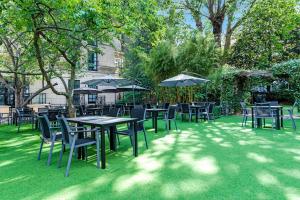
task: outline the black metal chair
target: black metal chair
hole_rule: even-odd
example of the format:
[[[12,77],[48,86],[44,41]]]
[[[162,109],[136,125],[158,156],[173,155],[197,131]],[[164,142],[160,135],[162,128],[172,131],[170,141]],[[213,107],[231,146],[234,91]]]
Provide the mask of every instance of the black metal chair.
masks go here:
[[[0,124],[1,124],[6,121],[8,125],[9,125],[11,121],[11,117],[10,113],[0,113]]]
[[[164,120],[166,124],[166,128],[169,133],[170,126],[172,121],[174,122],[176,129],[177,130],[178,130],[176,120],[176,106],[169,106],[168,110],[165,116]]]
[[[180,112],[181,116],[182,122],[183,120],[184,115],[188,115],[189,119],[189,121],[191,121],[192,113],[190,107],[190,105],[186,103],[182,103],[181,105],[180,103],[181,110],[181,114]]]
[[[256,126],[257,127],[258,123],[257,125],[257,120],[260,119],[264,119],[262,120],[268,119],[266,118],[272,119],[272,128],[274,128],[274,127],[276,116],[271,108],[270,104],[266,105],[260,104],[258,104],[258,107],[256,103],[256,106],[254,108],[254,118]],[[265,124],[265,121],[264,122]]]
[[[37,116],[40,126],[39,125],[42,134],[41,135],[40,137],[41,141],[40,147],[38,155],[38,160],[40,160],[42,150],[44,142],[45,143],[50,143],[50,151],[49,151],[47,164],[48,166],[51,164],[52,154],[54,146],[54,144],[56,141],[60,141],[62,137],[61,132],[59,132],[60,128],[60,127],[55,126],[51,126],[50,122],[46,114],[41,116]]]
[[[246,126],[248,117],[249,117],[250,113],[248,109],[247,108],[246,103],[242,101],[241,103],[240,101],[240,104],[242,108],[242,112],[243,118],[242,123],[242,127],[245,126]]]
[[[81,147],[85,149],[85,153],[86,159],[87,161],[87,146],[94,145],[96,145],[96,152],[97,168],[101,167],[100,166],[100,159],[99,146],[100,144],[99,131],[97,128],[93,129],[85,129],[85,127],[73,127],[69,126],[64,116],[57,116],[57,119],[60,125],[62,134],[62,145],[61,149],[58,163],[58,167],[61,167],[61,163],[63,154],[66,146],[68,145],[70,149],[70,153],[69,155],[68,162],[65,174],[66,177],[67,175],[68,177],[70,168],[73,155],[74,154],[72,153],[77,151],[77,149]],[[87,132],[94,133],[95,133],[95,138],[87,137]],[[82,134],[80,138],[79,134]]]
[[[296,125],[295,120],[293,114],[293,110],[292,109],[288,109],[289,118],[290,118],[292,122],[292,126],[295,131],[296,129]]]
[[[141,132],[142,131],[144,135],[145,145],[146,143],[146,147],[148,150],[148,145],[146,133],[144,126],[145,117],[146,113],[146,110],[143,108],[133,108],[131,111],[131,115],[129,115],[133,118],[137,118],[138,119],[137,124],[136,130],[137,132]],[[129,136],[132,145],[132,137],[134,133],[133,132],[133,128],[131,124],[130,123],[127,130],[117,131],[116,134],[119,135]]]
[[[212,119],[215,120],[214,112],[213,112],[214,110],[215,102],[209,102],[205,108],[205,109],[202,110],[204,111],[199,112],[200,118],[207,119],[208,121]]]
[[[110,107],[111,108],[109,105],[105,105],[104,107],[103,105],[102,114],[103,115],[108,115],[110,111]]]
[[[16,124],[18,127],[18,133],[20,129],[20,127],[21,125],[27,123],[31,123],[32,125],[32,129],[34,128],[34,124],[35,118],[33,110],[30,108],[17,108],[16,111],[15,116]]]

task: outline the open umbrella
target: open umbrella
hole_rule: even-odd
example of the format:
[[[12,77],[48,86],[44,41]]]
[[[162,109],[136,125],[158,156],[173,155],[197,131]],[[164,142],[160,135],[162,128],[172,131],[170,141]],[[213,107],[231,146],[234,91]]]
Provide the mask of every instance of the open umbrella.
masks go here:
[[[119,85],[131,84],[131,81],[124,78],[112,76],[113,75],[105,75],[105,76],[83,82],[83,84],[92,85],[110,86],[114,86],[115,87]]]
[[[184,74],[180,74],[176,76],[165,80],[160,83],[160,86],[169,87],[183,87],[192,86],[200,84],[209,82],[209,80]],[[207,84],[206,86],[206,100],[207,98]]]
[[[77,88],[73,90],[74,94],[96,94],[100,92],[96,89],[94,88],[84,87],[82,88]]]
[[[203,83],[207,83],[209,80],[201,78],[188,75],[184,74],[180,74],[176,76],[165,80],[160,83],[160,86],[169,87],[181,87],[197,85]]]
[[[118,90],[123,92],[128,91],[134,91],[132,90],[137,91],[149,91],[149,89],[136,85],[129,85],[125,86],[121,86],[117,87]]]

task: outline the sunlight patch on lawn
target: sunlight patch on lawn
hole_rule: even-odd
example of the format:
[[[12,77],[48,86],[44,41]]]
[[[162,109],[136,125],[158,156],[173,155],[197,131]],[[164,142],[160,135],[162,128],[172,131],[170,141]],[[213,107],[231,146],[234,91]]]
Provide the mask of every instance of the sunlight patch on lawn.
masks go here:
[[[156,175],[146,172],[145,172],[142,171],[135,174],[126,175],[122,176],[115,181],[115,185],[113,186],[114,190],[121,192],[125,191],[134,187],[136,187],[139,185],[146,185],[153,181],[158,181],[158,179]]]
[[[1,161],[0,166],[1,167],[3,167],[11,164],[15,162],[16,161],[8,160],[6,161]]]
[[[262,155],[256,154],[258,153],[251,152],[250,151],[247,155],[248,158],[256,161],[260,163],[269,163],[274,162],[273,159],[268,158]]]
[[[58,192],[47,198],[45,199],[48,200],[53,200],[62,199],[66,200],[70,199],[71,200],[75,199],[81,194],[82,190],[81,186],[79,185],[73,185],[75,186],[71,186],[64,189]]]
[[[266,171],[262,171],[256,175],[257,178],[259,182],[260,183],[265,186],[269,186],[273,185],[278,186],[280,185],[278,179],[274,176],[268,172]]]
[[[180,154],[177,154],[178,159],[185,163],[183,164],[188,164],[193,171],[201,174],[212,175],[218,173],[219,169],[219,167],[217,166],[215,158],[211,156],[202,157],[201,159],[196,159],[191,156],[193,155],[182,153],[178,153]]]

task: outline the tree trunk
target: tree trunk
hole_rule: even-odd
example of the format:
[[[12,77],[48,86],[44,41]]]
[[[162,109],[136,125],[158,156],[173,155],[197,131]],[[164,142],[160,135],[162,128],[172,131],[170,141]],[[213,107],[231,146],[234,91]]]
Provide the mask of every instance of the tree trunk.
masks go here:
[[[67,96],[66,98],[68,110],[68,113],[69,117],[75,117],[76,113],[75,106],[74,108],[73,101],[73,96]]]
[[[213,18],[212,20],[211,18],[211,22],[213,27],[213,32],[215,40],[219,48],[220,47],[221,47],[222,34],[222,30],[223,20],[222,18]]]

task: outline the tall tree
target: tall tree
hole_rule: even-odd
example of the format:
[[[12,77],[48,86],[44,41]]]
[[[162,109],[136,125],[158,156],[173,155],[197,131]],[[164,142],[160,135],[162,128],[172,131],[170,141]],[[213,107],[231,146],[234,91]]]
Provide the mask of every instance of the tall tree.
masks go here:
[[[215,40],[219,47],[224,46],[224,55],[226,55],[231,45],[231,37],[234,32],[241,24],[247,17],[252,8],[255,4],[256,0],[182,0],[182,4],[185,9],[189,10],[195,22],[197,29],[201,32],[203,32],[204,28],[203,22],[205,18],[210,22]],[[224,34],[224,45],[222,45],[222,37]]]
[[[50,85],[45,85],[41,88],[35,92],[31,94],[24,99],[25,88],[29,85],[32,80],[39,78],[42,74],[39,72],[36,61],[32,53],[32,39],[26,30],[16,31],[15,24],[11,24],[7,19],[8,19],[5,12],[2,12],[0,19],[1,28],[0,35],[0,47],[2,50],[0,57],[0,81],[5,88],[14,93],[14,107],[22,107],[29,103],[33,98],[45,90],[50,88]]]
[[[234,65],[245,68],[256,68],[265,69],[270,67],[274,63],[297,57],[299,57],[297,50],[299,46],[298,34],[294,34],[295,31],[299,33],[299,26],[300,18],[297,12],[297,0],[259,0],[254,7],[247,20],[243,24],[242,30],[237,36],[237,40],[234,46],[230,61]]]
[[[34,49],[39,68],[49,86],[54,93],[58,95],[62,95],[66,97],[70,115],[74,115],[74,107],[72,101],[74,84],[77,74],[81,71],[84,66],[82,65],[87,50],[101,51],[98,46],[92,45],[96,40],[100,44],[110,44],[112,40],[122,34],[128,35],[134,27],[141,25],[137,19],[148,15],[140,11],[147,11],[149,5],[155,1],[137,1],[131,0],[126,2],[119,0],[105,0],[101,1],[95,0],[86,1],[82,0],[71,0],[67,1],[61,0],[54,1],[48,0],[31,0],[27,1],[17,0],[7,2],[7,8],[8,12],[15,13],[15,17],[11,17],[16,24],[19,19],[22,19],[21,27],[26,27],[27,30],[32,33]],[[53,77],[59,78],[64,87],[64,91],[58,91],[50,84]],[[63,75],[66,75],[67,81]]]

